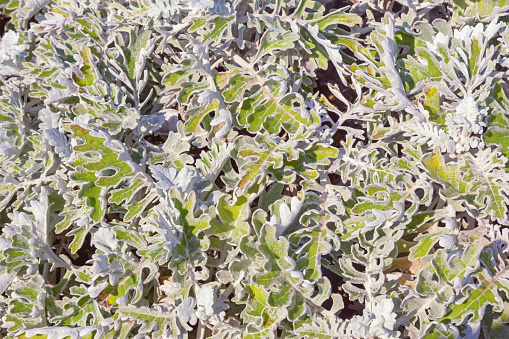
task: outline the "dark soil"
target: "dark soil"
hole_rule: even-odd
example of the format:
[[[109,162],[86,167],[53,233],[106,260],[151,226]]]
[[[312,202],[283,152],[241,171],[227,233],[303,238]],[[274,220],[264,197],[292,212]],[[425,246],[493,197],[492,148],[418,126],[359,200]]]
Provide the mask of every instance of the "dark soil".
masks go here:
[[[2,37],[5,31],[6,26],[10,19],[11,18],[2,14],[0,16],[0,37]]]

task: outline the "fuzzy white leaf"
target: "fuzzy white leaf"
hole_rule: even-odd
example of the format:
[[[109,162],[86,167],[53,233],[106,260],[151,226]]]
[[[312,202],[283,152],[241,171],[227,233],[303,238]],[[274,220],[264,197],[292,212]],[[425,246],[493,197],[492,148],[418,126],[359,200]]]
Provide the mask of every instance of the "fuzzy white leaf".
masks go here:
[[[186,299],[177,307],[177,316],[184,322],[194,326],[197,322],[197,318],[194,312],[194,308],[196,304],[196,300],[194,298],[190,297]]]
[[[48,94],[48,98],[43,101],[47,105],[52,104],[61,100],[69,97],[75,93],[76,93],[77,89],[73,82],[71,80],[61,77],[63,78],[58,79],[58,83],[63,86],[67,88],[64,89],[60,88],[55,88],[49,93]]]
[[[69,142],[64,134],[58,130],[54,128],[48,128],[44,130],[45,137],[48,141],[50,145],[55,147],[55,152],[63,159],[68,159],[72,153]]]
[[[201,180],[201,176],[194,169],[192,170],[186,167],[179,171],[174,168],[168,168],[161,165],[153,165],[149,167],[152,173],[153,177],[157,180],[156,187],[157,187],[167,192],[171,187],[178,187],[182,192],[187,192],[193,188],[193,186]]]
[[[17,153],[17,148],[13,142],[9,140],[3,139],[0,138],[0,155],[6,157],[13,155]]]
[[[213,287],[209,285],[204,285],[206,286],[201,287],[196,296],[196,301],[198,306],[200,306],[204,307],[205,313],[206,315],[210,316],[214,314],[214,308],[215,292]]]

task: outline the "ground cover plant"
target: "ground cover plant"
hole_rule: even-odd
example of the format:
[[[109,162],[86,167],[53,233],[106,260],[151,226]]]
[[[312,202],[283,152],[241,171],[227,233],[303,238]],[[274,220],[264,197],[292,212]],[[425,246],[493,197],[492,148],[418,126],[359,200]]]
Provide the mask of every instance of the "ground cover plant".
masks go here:
[[[509,223],[508,219],[509,175],[509,82],[509,3],[504,0],[385,0],[334,1],[326,0],[0,0],[0,338],[509,338]]]

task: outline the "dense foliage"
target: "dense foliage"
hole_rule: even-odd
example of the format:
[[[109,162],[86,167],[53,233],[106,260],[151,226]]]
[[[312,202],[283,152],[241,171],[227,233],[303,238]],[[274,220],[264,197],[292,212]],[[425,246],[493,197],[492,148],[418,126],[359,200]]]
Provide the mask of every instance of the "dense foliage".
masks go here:
[[[356,1],[352,7],[331,0],[0,0],[4,29],[0,47],[0,328],[5,338],[443,338],[508,338],[509,330],[509,260],[508,256],[509,150],[509,3],[505,0],[421,0]]]

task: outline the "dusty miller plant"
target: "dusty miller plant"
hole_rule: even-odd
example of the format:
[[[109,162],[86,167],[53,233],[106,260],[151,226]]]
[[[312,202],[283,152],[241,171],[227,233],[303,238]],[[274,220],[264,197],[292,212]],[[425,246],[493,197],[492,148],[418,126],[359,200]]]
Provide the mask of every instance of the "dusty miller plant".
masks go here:
[[[0,45],[0,328],[6,338],[443,338],[505,338],[509,337],[508,175],[509,140],[508,93],[509,43],[507,1],[441,1],[398,0],[390,5],[364,0],[340,9],[328,0],[136,0],[130,1],[0,0],[0,10],[8,20]]]

